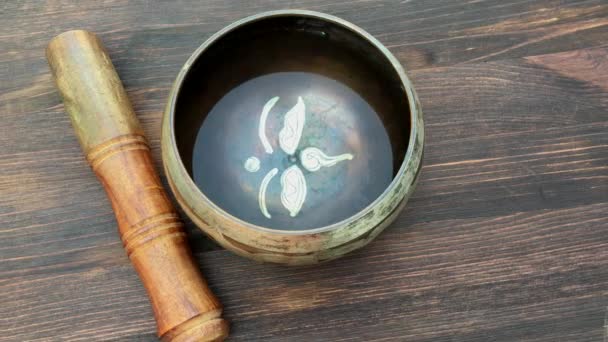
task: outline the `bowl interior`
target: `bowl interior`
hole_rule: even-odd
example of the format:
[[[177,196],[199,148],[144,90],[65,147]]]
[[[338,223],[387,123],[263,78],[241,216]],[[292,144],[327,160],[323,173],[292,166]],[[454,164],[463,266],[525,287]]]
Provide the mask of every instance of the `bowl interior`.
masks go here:
[[[218,38],[201,53],[189,70],[180,87],[175,106],[174,129],[178,152],[186,170],[206,197],[224,211],[244,221],[267,228],[282,230],[303,230],[323,227],[347,219],[377,199],[391,183],[406,154],[410,128],[410,115],[407,97],[399,76],[385,55],[366,39],[355,32],[337,23],[316,17],[287,15],[266,18],[241,25]]]

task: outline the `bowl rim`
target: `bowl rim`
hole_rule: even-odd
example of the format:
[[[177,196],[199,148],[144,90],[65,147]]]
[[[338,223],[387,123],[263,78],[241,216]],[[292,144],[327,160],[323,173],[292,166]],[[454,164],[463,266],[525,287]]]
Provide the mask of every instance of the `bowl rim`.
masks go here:
[[[171,89],[166,110],[164,115],[168,115],[170,149],[177,161],[179,172],[183,174],[189,188],[194,189],[196,195],[218,214],[247,228],[262,232],[294,236],[322,233],[335,230],[363,217],[371,211],[399,184],[399,180],[405,175],[406,169],[413,157],[413,151],[418,132],[419,117],[415,114],[421,110],[417,105],[417,99],[413,92],[412,85],[402,65],[392,53],[379,41],[363,29],[350,22],[335,16],[319,12],[307,10],[276,10],[258,13],[238,20],[218,31],[211,36],[196,49],[183,65],[178,74]],[[240,27],[257,21],[284,16],[296,16],[320,19],[343,27],[370,43],[387,59],[400,79],[402,88],[408,98],[410,126],[409,138],[407,150],[404,158],[397,173],[393,178],[391,182],[377,198],[365,207],[349,217],[326,226],[299,230],[289,230],[270,228],[253,224],[237,217],[221,208],[205,195],[201,189],[197,186],[185,167],[177,146],[175,132],[175,122],[176,104],[186,77],[191,68],[206,50],[213,44],[230,32]]]

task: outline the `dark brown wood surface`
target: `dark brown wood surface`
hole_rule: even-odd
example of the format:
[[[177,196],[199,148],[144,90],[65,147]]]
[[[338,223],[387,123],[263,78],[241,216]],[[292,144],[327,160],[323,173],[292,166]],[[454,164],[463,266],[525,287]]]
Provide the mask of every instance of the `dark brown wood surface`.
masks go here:
[[[608,317],[608,4],[605,0],[349,1],[316,0],[281,2],[276,0],[86,1],[7,0],[0,3],[0,292],[0,341],[154,341],[154,320],[146,294],[122,248],[111,207],[100,184],[87,166],[44,59],[45,44],[58,33],[77,28],[95,31],[105,43],[152,145],[154,161],[160,166],[159,134],[161,113],[173,79],[190,53],[216,30],[246,15],[279,8],[303,8],[335,14],[363,27],[387,45],[409,70],[425,113],[427,136],[425,163],[417,192],[394,224],[368,247],[337,261],[314,267],[294,268],[256,264],[213,246],[193,224],[187,224],[191,245],[212,288],[223,303],[234,341],[603,341]]]

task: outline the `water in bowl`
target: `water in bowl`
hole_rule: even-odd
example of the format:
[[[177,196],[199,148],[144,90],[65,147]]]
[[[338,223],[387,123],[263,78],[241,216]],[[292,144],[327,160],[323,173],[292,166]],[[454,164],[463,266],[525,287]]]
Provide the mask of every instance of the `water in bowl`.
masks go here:
[[[278,25],[246,30],[229,35],[206,52],[180,93],[176,132],[182,158],[193,179],[204,195],[220,209],[246,222],[267,228],[285,230],[305,230],[331,225],[354,215],[377,199],[390,184],[406,151],[409,126],[406,97],[388,71],[374,58],[379,58],[336,28],[304,25],[302,30],[293,29],[292,22],[287,30]]]

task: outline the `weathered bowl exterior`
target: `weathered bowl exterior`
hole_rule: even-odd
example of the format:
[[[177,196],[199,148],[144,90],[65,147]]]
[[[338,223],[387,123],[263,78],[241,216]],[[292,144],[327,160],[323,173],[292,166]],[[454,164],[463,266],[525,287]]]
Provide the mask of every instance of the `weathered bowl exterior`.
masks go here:
[[[181,70],[172,89],[163,119],[161,141],[164,167],[171,187],[180,205],[193,222],[223,247],[245,257],[259,261],[293,265],[312,264],[334,259],[365,245],[372,240],[395,219],[413,192],[421,167],[424,143],[424,133],[423,116],[417,96],[400,63],[382,44],[366,32],[350,23],[332,16],[316,12],[288,10],[263,13],[239,21],[218,32],[197,49]],[[175,105],[180,87],[191,66],[209,45],[226,33],[244,24],[265,18],[290,15],[318,18],[347,28],[367,40],[386,56],[399,76],[408,98],[410,113],[410,137],[406,155],[393,181],[381,196],[363,210],[348,219],[326,227],[301,231],[287,231],[271,229],[253,225],[243,221],[222,210],[203,194],[189,175],[182,162],[178,152],[173,129],[174,125]]]

